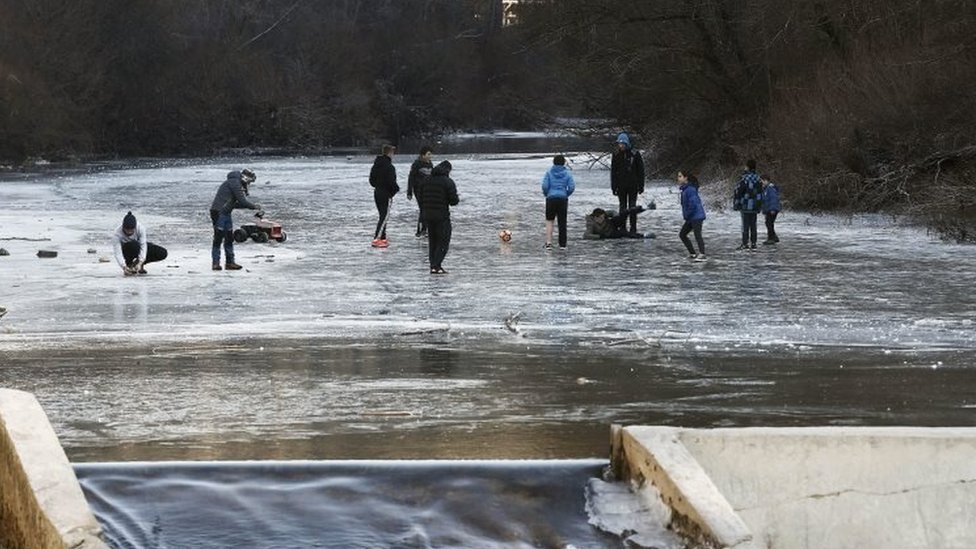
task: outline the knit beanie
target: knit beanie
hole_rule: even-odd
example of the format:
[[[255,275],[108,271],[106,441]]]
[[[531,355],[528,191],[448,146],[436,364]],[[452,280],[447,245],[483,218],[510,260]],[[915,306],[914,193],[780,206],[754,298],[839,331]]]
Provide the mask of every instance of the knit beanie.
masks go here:
[[[130,210],[124,217],[122,225],[123,229],[135,229],[137,223],[135,217]]]

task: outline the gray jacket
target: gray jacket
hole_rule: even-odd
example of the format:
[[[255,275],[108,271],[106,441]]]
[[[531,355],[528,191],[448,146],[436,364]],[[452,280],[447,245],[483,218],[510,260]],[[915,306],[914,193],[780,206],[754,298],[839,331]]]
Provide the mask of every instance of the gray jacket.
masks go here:
[[[219,187],[210,209],[215,210],[222,214],[230,214],[234,208],[258,209],[257,205],[249,201],[245,195],[241,179],[240,171],[234,171],[228,172],[227,179]]]

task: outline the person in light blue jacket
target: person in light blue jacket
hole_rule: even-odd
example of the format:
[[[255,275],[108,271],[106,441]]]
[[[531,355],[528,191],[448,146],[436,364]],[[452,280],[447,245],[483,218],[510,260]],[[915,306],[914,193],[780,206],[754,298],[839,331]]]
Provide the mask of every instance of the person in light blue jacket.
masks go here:
[[[781,208],[778,187],[772,182],[765,178],[761,180],[763,188],[763,194],[762,211],[764,215],[767,232],[767,239],[762,243],[765,245],[775,244],[780,242],[775,230],[775,222]]]
[[[693,260],[702,261],[706,259],[704,242],[702,235],[702,226],[706,216],[705,211],[698,192],[699,183],[696,177],[688,171],[680,171],[677,175],[680,193],[680,200],[684,222],[678,236],[689,252],[689,258]],[[687,235],[693,231],[698,245],[698,254]]]
[[[545,248],[552,248],[553,221],[558,219],[558,241],[560,249],[565,249],[567,245],[567,225],[568,199],[575,190],[575,181],[569,169],[565,166],[566,160],[563,155],[556,155],[553,159],[553,165],[545,174],[542,180],[542,193],[546,198]]]

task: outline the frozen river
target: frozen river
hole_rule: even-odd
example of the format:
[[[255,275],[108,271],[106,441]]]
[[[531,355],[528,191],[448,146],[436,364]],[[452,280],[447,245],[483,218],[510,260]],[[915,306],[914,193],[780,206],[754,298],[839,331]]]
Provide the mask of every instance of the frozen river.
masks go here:
[[[690,262],[676,235],[681,220],[676,187],[665,180],[649,186],[643,198],[660,206],[638,218],[656,240],[582,241],[583,213],[613,204],[606,171],[570,154],[578,189],[571,199],[569,249],[546,252],[542,245],[544,203],[538,184],[551,158],[529,154],[457,155],[448,156],[462,201],[454,210],[454,238],[444,277],[428,275],[425,241],[413,236],[416,205],[400,195],[393,205],[389,250],[369,247],[376,215],[366,177],[373,156],[172,161],[123,169],[4,176],[0,184],[0,245],[11,253],[0,258],[0,304],[10,310],[0,323],[0,385],[36,392],[73,459],[416,457],[604,457],[611,422],[689,425],[848,424],[971,425],[973,421],[976,248],[939,242],[933,236],[882,217],[839,218],[786,211],[778,224],[782,243],[751,253],[738,251],[738,213],[719,210],[727,191],[718,183],[705,183],[707,263]],[[287,243],[237,244],[240,273],[210,271],[208,203],[228,170],[247,166],[259,175],[251,194],[289,232]],[[109,235],[130,209],[170,256],[140,277],[123,277],[111,257]],[[404,188],[410,157],[402,154],[395,161]],[[513,243],[502,245],[495,234],[502,227],[514,230]],[[38,249],[57,250],[57,259],[36,258]],[[249,211],[238,211],[234,222],[247,221]]]
[[[705,182],[707,263],[690,262],[678,238],[680,212],[675,184],[659,180],[642,197],[659,207],[640,216],[641,229],[658,234],[656,240],[582,241],[583,215],[596,207],[614,207],[605,168],[588,168],[589,155],[568,154],[578,186],[570,202],[569,249],[543,250],[543,202],[538,183],[551,158],[542,154],[438,155],[451,161],[462,202],[453,210],[454,238],[443,276],[428,275],[425,241],[413,237],[416,206],[401,195],[393,204],[389,250],[369,248],[376,216],[366,178],[373,156],[221,159],[1,176],[0,193],[0,275],[0,386],[34,392],[44,406],[114,547],[208,546],[255,527],[270,545],[357,547],[619,547],[621,541],[584,525],[583,486],[608,456],[610,424],[662,424],[692,427],[764,425],[974,425],[976,247],[941,243],[927,233],[878,216],[844,218],[787,211],[779,217],[780,245],[738,253],[738,214],[723,210],[727,188]],[[211,272],[209,203],[227,171],[245,167],[258,173],[251,195],[289,233],[286,243],[237,244],[238,272]],[[170,257],[140,277],[124,277],[111,258],[109,236],[130,209],[147,228],[151,240],[168,248]],[[458,459],[587,459],[591,460],[466,465]],[[186,515],[185,498],[226,500],[203,514]],[[398,458],[449,460],[432,464],[318,462]],[[273,460],[260,464],[162,464],[171,460]],[[404,190],[410,157],[395,160]],[[495,234],[502,227],[515,232],[512,244],[501,244]],[[40,249],[58,251],[57,258],[37,258]]]

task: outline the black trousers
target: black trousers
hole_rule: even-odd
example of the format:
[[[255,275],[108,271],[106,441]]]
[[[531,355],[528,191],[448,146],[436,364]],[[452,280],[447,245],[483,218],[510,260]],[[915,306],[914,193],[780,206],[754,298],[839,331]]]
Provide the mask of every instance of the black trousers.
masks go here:
[[[124,259],[126,264],[130,265],[139,258],[140,246],[138,242],[133,241],[123,243],[121,247]],[[167,257],[168,253],[166,249],[153,243],[149,242],[147,245],[147,253],[145,263],[146,264],[163,260]]]
[[[379,215],[379,217],[374,234],[374,239],[381,239],[386,240],[386,226],[391,200],[392,199],[384,194],[374,193],[374,199]]]
[[[560,247],[566,247],[567,243],[567,223],[568,199],[546,199],[546,220],[549,221],[557,220],[558,230],[558,243]]]
[[[431,269],[441,268],[441,264],[448,252],[452,234],[452,226],[450,218],[440,220],[427,220],[429,255],[429,261]]]
[[[765,224],[767,232],[767,240],[774,242],[778,242],[779,240],[776,234],[774,224],[775,226],[775,221],[778,215],[778,212],[769,212],[765,214]]]
[[[637,192],[625,193],[618,191],[619,209],[619,214],[624,214],[628,209],[636,206],[638,193]],[[629,217],[630,225],[630,232],[637,232],[637,213],[630,213]]]
[[[685,221],[679,233],[679,237],[690,254],[696,254],[695,250],[688,236],[689,233],[693,231],[699,249],[699,253],[703,255],[705,254],[705,248],[702,233],[703,220],[697,220],[695,221]]]

